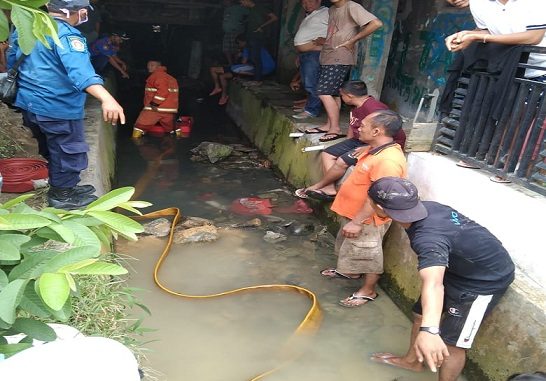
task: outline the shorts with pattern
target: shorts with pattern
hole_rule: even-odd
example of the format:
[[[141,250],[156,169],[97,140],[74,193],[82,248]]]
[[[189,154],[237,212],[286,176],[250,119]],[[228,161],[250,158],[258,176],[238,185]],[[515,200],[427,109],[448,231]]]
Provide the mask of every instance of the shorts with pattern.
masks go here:
[[[384,272],[383,267],[383,251],[382,246],[383,238],[390,226],[390,222],[379,226],[364,224],[361,234],[356,238],[347,238],[343,236],[342,231],[343,226],[351,220],[341,217],[341,226],[336,239],[335,252],[338,257],[336,269],[341,273],[350,274],[381,274]]]
[[[351,65],[321,65],[319,78],[316,91],[318,95],[325,95],[338,96],[340,87],[346,79],[347,75],[352,67]]]
[[[236,37],[241,33],[239,32],[225,32],[223,38],[223,52],[233,53],[237,53],[238,51],[238,47],[236,41]]]
[[[446,344],[466,349],[470,349],[484,317],[488,315],[491,311],[498,303],[505,291],[503,291],[490,295],[478,295],[474,293],[466,291],[461,291],[447,285],[444,285],[444,298],[442,319],[440,325],[440,336]],[[420,297],[413,307],[413,312],[422,316],[422,311],[421,298]]]

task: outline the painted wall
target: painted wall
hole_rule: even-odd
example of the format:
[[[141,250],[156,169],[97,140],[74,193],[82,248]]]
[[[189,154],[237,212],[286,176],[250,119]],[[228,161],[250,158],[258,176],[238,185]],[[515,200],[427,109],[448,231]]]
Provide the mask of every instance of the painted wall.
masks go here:
[[[447,70],[453,59],[453,54],[445,48],[444,40],[448,35],[463,29],[474,29],[475,25],[468,9],[459,9],[448,5],[445,0],[424,1],[414,0],[399,0],[398,10],[396,18],[382,95],[382,100],[406,117],[413,118],[422,97],[431,93],[436,89],[442,90],[445,84]],[[423,114],[428,112],[426,101]]]
[[[394,29],[396,12],[399,0],[361,0],[357,1],[384,22],[384,26],[369,37],[360,42],[356,53],[357,63],[351,73],[351,79],[361,79],[367,82],[370,93],[377,97],[381,94],[392,36]],[[293,39],[304,16],[304,12],[300,4],[300,0],[285,0],[282,10],[278,62],[278,78],[281,83],[288,83],[297,70],[295,64],[296,54],[293,44]]]

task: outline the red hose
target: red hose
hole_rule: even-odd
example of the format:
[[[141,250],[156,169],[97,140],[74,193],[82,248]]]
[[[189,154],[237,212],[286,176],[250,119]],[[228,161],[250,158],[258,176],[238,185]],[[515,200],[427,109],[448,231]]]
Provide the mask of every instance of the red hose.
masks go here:
[[[39,180],[46,181],[48,176],[47,162],[43,160],[26,158],[13,158],[9,159],[0,159],[0,173],[3,177],[2,192],[9,193],[22,193],[34,190],[36,181]]]

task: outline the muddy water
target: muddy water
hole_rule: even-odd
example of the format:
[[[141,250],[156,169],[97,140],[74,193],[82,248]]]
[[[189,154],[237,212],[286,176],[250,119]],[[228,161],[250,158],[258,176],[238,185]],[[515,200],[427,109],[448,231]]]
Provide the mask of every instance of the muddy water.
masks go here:
[[[307,288],[318,296],[324,315],[321,328],[309,342],[302,356],[265,380],[371,380],[384,381],[399,380],[412,381],[437,379],[432,373],[417,374],[372,363],[368,359],[370,353],[377,351],[405,352],[411,324],[381,289],[377,300],[359,308],[349,309],[339,306],[338,301],[358,289],[359,280],[325,279],[319,275],[320,270],[335,264],[331,235],[316,235],[323,227],[312,215],[281,213],[282,208],[290,207],[296,199],[282,190],[288,190],[271,170],[257,165],[261,159],[250,159],[245,155],[217,164],[192,162],[188,151],[204,139],[234,143],[238,141],[237,134],[226,120],[216,123],[203,114],[202,119],[196,118],[197,134],[191,139],[175,142],[167,140],[149,140],[137,146],[129,140],[121,140],[118,186],[137,185],[140,198],[154,203],[152,210],[170,206],[180,207],[184,214],[212,219],[220,228],[220,239],[216,242],[174,246],[160,273],[160,277],[169,288],[184,293],[200,295],[260,284],[292,284]],[[165,243],[164,239],[144,236],[140,241],[120,244],[117,251],[133,256],[130,285],[149,290],[141,294],[142,301],[152,310],[152,316],[145,319],[144,325],[156,330],[144,336],[150,351],[146,365],[160,373],[156,379],[175,381],[245,381],[278,365],[288,350],[286,343],[307,312],[311,302],[301,294],[275,291],[248,293],[207,300],[188,300],[166,294],[156,287],[152,278],[153,267]],[[254,216],[238,216],[228,210],[233,199],[260,195],[269,198],[274,206],[272,219],[261,217],[262,227],[238,229],[229,226],[248,220]],[[291,223],[313,228],[313,234],[299,236],[293,235],[284,226]],[[288,240],[276,243],[264,242],[263,237],[267,230],[287,234]]]

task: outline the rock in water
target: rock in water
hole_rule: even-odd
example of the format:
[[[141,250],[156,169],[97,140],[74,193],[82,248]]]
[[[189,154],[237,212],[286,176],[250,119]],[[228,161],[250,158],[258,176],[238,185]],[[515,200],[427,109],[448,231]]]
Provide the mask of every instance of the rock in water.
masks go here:
[[[276,243],[284,241],[287,239],[287,236],[282,234],[271,231],[267,231],[264,237],[262,238],[267,242],[272,243]]]
[[[174,237],[174,243],[178,244],[182,244],[202,242],[211,242],[216,241],[219,237],[219,235],[216,227],[209,225],[205,225],[203,226],[195,227],[183,230],[179,230],[175,232]]]
[[[176,230],[181,229],[186,229],[190,228],[203,226],[208,225],[213,225],[213,222],[207,219],[198,217],[187,217],[184,221],[179,223],[176,228]]]
[[[171,227],[171,223],[168,219],[164,218],[159,218],[143,225],[144,229],[144,233],[147,234],[152,235],[156,237],[164,237],[168,235],[170,231]]]
[[[197,153],[208,158],[211,163],[215,163],[231,155],[233,151],[233,147],[228,146],[217,143],[209,142],[202,142],[199,146],[190,151],[193,153]]]

